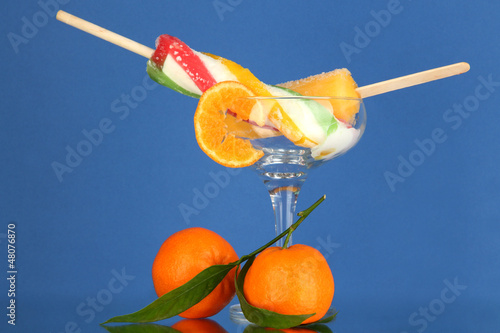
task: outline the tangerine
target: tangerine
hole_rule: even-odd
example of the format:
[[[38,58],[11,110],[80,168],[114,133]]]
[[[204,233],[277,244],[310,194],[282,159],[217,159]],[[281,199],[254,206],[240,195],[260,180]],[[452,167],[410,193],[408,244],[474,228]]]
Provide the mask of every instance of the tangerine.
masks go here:
[[[288,248],[274,247],[268,248],[258,255],[246,274],[243,287],[244,295],[248,303],[256,307],[287,315],[315,314],[306,320],[302,324],[310,323],[321,319],[327,312],[331,304],[334,293],[334,280],[329,266],[326,260],[320,252],[314,248],[306,245],[298,244]]]
[[[207,229],[199,227],[194,227],[177,232],[166,239],[160,248],[153,262],[152,275],[155,291],[159,297],[186,283],[203,270],[213,265],[226,264],[236,261],[238,257],[233,248],[226,240],[216,233]],[[179,315],[185,318],[201,318],[214,315],[223,309],[235,295],[234,276],[236,267],[229,272],[218,286],[205,298]]]

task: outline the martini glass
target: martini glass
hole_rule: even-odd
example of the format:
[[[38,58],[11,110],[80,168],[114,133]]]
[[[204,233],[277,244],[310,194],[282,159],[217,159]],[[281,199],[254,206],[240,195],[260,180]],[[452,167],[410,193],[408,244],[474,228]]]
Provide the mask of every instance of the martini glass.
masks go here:
[[[296,145],[286,137],[278,132],[266,129],[255,128],[255,133],[265,137],[257,138],[250,136],[253,147],[264,151],[264,156],[254,164],[251,167],[264,184],[270,196],[275,217],[275,231],[277,236],[293,224],[298,195],[311,170],[342,155],[355,146],[363,134],[366,124],[366,110],[362,99],[333,97],[291,96],[286,97],[250,97],[260,109],[269,110],[278,105],[284,109],[289,108],[296,108],[295,112],[300,112],[301,105],[313,103],[319,104],[328,109],[333,113],[333,109],[350,110],[356,112],[355,116],[347,123],[340,121],[322,144],[311,147],[305,147]],[[239,305],[232,305],[230,309],[230,318],[238,322],[244,322],[245,318]],[[275,245],[283,247],[283,238]],[[325,122],[331,122],[331,119],[324,119]],[[293,244],[290,237],[288,244]],[[330,126],[331,123],[319,125]],[[306,122],[307,117],[303,117]]]

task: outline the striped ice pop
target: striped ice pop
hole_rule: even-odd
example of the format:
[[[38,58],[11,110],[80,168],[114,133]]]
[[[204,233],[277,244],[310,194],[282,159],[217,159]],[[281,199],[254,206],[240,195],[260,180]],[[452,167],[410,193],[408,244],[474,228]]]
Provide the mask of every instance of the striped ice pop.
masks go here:
[[[153,80],[176,91],[192,97],[199,98],[202,93],[218,82],[227,81],[237,81],[246,85],[259,96],[300,96],[300,94],[289,89],[265,84],[256,78],[249,70],[230,60],[213,55],[199,52],[192,49],[179,39],[169,35],[161,35],[157,40],[157,48],[147,64],[147,72]],[[337,120],[330,109],[315,101],[311,100],[280,100],[278,104],[270,108],[260,108],[251,114],[250,121],[262,127],[275,128],[297,145],[311,148],[323,147],[315,154],[320,158],[344,147],[336,147],[332,139],[345,130],[349,132],[356,131],[346,124]]]

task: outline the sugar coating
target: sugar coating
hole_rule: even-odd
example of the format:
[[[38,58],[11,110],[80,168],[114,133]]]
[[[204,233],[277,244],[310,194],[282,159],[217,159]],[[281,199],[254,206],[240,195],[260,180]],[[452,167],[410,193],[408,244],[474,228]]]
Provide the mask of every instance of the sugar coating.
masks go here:
[[[338,76],[348,77],[352,75],[351,74],[349,70],[345,68],[340,68],[342,69],[336,69],[332,71],[328,72],[325,72],[307,77],[302,79],[290,81],[283,83],[279,84],[279,86],[287,88],[291,88],[294,86],[308,84],[314,81],[318,81],[318,80],[322,81],[326,80],[331,77]]]

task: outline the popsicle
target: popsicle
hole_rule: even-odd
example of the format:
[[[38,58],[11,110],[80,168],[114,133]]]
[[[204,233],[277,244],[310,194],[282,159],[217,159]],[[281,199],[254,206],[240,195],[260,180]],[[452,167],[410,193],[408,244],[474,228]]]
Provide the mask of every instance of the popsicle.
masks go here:
[[[209,88],[218,82],[227,81],[237,81],[244,84],[255,92],[259,96],[297,96],[301,94],[288,89],[264,84],[247,69],[232,61],[215,55],[197,52],[175,37],[167,35],[162,35],[156,40],[157,48],[148,62],[147,71],[153,80],[183,94],[194,97],[198,97]],[[271,108],[258,108],[250,114],[249,119],[251,123],[263,127],[267,126],[276,128],[296,145],[308,147],[313,147],[325,141],[326,137],[337,129],[339,125],[337,120],[329,110],[320,104],[311,100],[293,106],[291,101],[276,104]]]
[[[251,124],[262,126],[256,136],[267,136],[266,131],[273,131],[275,136],[278,130],[297,145],[313,148],[313,152],[322,156],[332,150],[336,143],[348,142],[353,133],[350,125],[358,112],[359,102],[358,98],[363,98],[432,81],[467,72],[470,67],[467,63],[459,63],[376,83],[358,88],[347,69],[338,70],[283,84],[279,87],[267,85],[258,80],[250,71],[227,59],[195,51],[177,38],[165,34],[158,38],[156,51],[143,45],[67,13],[59,10],[57,19],[150,59],[147,68],[149,74],[153,80],[174,90],[193,97],[198,97],[205,91],[220,81],[237,81],[249,87],[259,96],[291,96],[299,94],[334,96],[345,98],[328,102],[303,101],[292,105],[283,101],[271,107],[262,107],[252,110],[247,123],[243,121],[236,122],[230,127],[256,127]],[[228,114],[236,115],[229,110]]]
[[[436,68],[376,83],[356,88],[356,90],[363,99],[369,97],[433,81],[465,73],[470,70],[470,64],[463,62]],[[155,50],[144,45],[87,21],[59,9],[56,16],[59,21],[72,26],[137,54],[150,59]],[[318,79],[317,84],[327,83]],[[322,76],[322,80],[329,76]],[[161,61],[157,64],[162,66]]]

